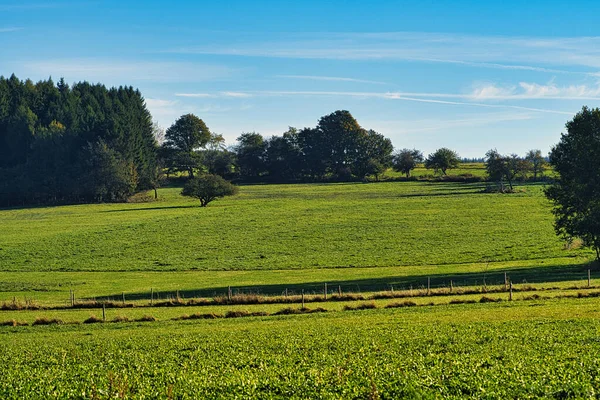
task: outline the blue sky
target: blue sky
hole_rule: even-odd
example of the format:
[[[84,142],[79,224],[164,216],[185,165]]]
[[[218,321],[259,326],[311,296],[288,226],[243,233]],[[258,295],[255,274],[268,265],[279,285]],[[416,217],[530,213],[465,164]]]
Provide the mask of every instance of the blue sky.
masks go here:
[[[140,89],[155,120],[166,129],[178,116],[191,112],[203,119],[212,131],[223,134],[230,145],[241,132],[255,131],[267,136],[283,133],[289,127],[315,126],[319,117],[339,109],[349,110],[364,128],[374,129],[391,138],[396,148],[419,148],[427,154],[442,146],[450,147],[465,157],[481,157],[491,147],[501,152],[522,154],[534,147],[546,152],[558,141],[566,123],[584,104],[595,108],[600,102],[600,35],[597,20],[600,10],[599,2],[517,1],[232,1],[228,2],[178,1],[175,5],[159,1],[22,1],[0,0],[0,75],[39,79],[64,77],[68,82],[86,80],[110,85],[131,85]]]

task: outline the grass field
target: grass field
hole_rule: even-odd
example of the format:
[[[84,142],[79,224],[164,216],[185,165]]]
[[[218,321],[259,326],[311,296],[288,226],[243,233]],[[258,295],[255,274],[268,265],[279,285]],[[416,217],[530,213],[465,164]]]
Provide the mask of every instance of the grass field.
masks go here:
[[[344,290],[382,290],[392,284],[398,287],[421,286],[430,276],[434,285],[446,285],[451,278],[458,284],[478,284],[484,274],[498,273],[494,279],[499,280],[504,270],[512,270],[516,281],[572,280],[582,276],[590,252],[582,249],[567,250],[552,229],[552,217],[540,185],[524,185],[521,192],[509,195],[483,194],[480,184],[409,182],[386,182],[365,184],[259,185],[242,187],[239,196],[216,201],[206,208],[200,208],[195,201],[181,197],[177,188],[160,189],[160,201],[145,203],[84,205],[0,210],[0,265],[0,301],[25,296],[41,301],[65,301],[73,289],[79,297],[114,296],[124,292],[136,296],[151,291],[184,291],[188,296],[221,293],[228,286],[278,294],[283,290],[303,287],[312,290],[326,282],[344,286]],[[540,276],[538,267],[544,267],[544,275]]]
[[[539,184],[522,185],[516,194],[482,194],[483,184],[416,182],[384,182],[343,184],[243,185],[238,196],[213,202],[206,209],[180,195],[177,188],[161,188],[159,201],[148,203],[104,204],[0,210],[0,324],[20,322],[28,326],[0,326],[0,385],[0,398],[415,398],[580,398],[598,395],[600,275],[591,263],[592,253],[577,246],[569,248],[554,234],[550,209]],[[256,293],[280,296],[265,304],[236,304],[232,302],[185,305],[188,298],[225,298],[231,287],[233,294]],[[323,308],[318,314],[276,315],[286,309],[299,310],[298,295],[305,290],[308,309]],[[102,317],[101,303],[110,300],[105,323],[82,324],[88,317]],[[148,304],[151,290],[156,302],[181,295],[182,299],[165,308]],[[65,325],[31,326],[35,320],[61,320]],[[503,284],[505,274],[514,284],[513,302]],[[185,320],[181,317],[208,314],[219,318]],[[225,318],[248,313],[265,315],[260,317]],[[326,301],[321,297],[326,282],[331,297]],[[283,295],[287,289],[296,298],[290,304]],[[70,308],[71,290],[79,302]],[[129,322],[151,316],[154,322]],[[338,288],[349,297],[335,299]],[[33,304],[40,309],[17,309]],[[126,296],[125,308],[118,304]]]

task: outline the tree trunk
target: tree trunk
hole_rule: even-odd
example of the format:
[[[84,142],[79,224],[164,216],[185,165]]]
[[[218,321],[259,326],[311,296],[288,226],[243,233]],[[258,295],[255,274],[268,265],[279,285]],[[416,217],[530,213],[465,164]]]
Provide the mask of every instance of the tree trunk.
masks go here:
[[[156,199],[158,198],[157,193],[157,189],[156,187],[152,188],[154,189],[154,198]]]

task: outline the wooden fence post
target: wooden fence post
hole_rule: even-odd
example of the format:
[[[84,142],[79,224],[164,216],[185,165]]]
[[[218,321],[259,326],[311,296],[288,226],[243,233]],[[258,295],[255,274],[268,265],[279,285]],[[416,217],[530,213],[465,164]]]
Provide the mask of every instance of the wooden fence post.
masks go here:
[[[591,271],[592,270],[588,269],[588,288],[591,287]]]
[[[151,288],[151,295],[150,304],[152,307],[153,303],[153,288]]]
[[[122,292],[122,302],[124,306],[125,304],[125,294],[126,293]]]
[[[324,299],[327,300],[327,283],[325,283],[324,286]]]
[[[106,320],[105,304],[103,302],[102,306],[102,310],[103,322],[107,321]]]
[[[338,294],[341,298],[342,294],[341,285],[338,285]]]
[[[302,309],[306,308],[305,307],[304,289],[302,289]]]
[[[508,273],[504,272],[504,289],[506,292],[507,288],[507,274]]]
[[[510,283],[510,288],[509,297],[509,301],[512,301],[513,299],[513,285],[511,281]]]
[[[454,292],[453,291],[453,282],[454,281],[450,280],[450,293]]]
[[[228,286],[228,301],[231,301],[232,295],[232,293],[231,286]]]
[[[427,280],[427,294],[429,297],[430,293],[430,277],[428,277]]]

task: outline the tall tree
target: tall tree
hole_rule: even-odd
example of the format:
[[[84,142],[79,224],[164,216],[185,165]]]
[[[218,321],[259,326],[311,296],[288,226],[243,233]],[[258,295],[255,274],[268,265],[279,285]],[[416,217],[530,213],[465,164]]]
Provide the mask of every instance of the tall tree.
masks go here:
[[[560,141],[550,152],[550,163],[558,176],[554,184],[547,189],[545,193],[554,205],[555,229],[558,234],[568,238],[578,237],[582,239],[585,245],[595,249],[596,259],[600,262],[600,109],[583,107],[581,111],[570,121],[566,123],[567,133],[562,133]]]
[[[264,138],[258,133],[252,132],[250,133],[243,133],[237,138],[238,144],[235,148],[235,150],[237,157],[237,163],[240,175],[244,178],[256,178],[266,171],[265,160],[265,156],[266,144]]]
[[[351,171],[353,175],[359,178],[363,178],[367,176],[375,176],[376,180],[379,181],[379,176],[387,170],[392,164],[393,145],[390,139],[386,138],[381,134],[373,130],[366,131],[362,129],[357,134],[354,148],[348,150],[354,152],[354,159],[351,158]]]
[[[185,114],[175,121],[173,125],[166,130],[164,146],[177,150],[176,163],[180,165],[182,169],[187,170],[190,178],[194,178],[194,168],[198,168],[198,160],[194,153],[195,150],[202,148],[211,140],[211,134],[205,123],[199,118],[192,114]]]

